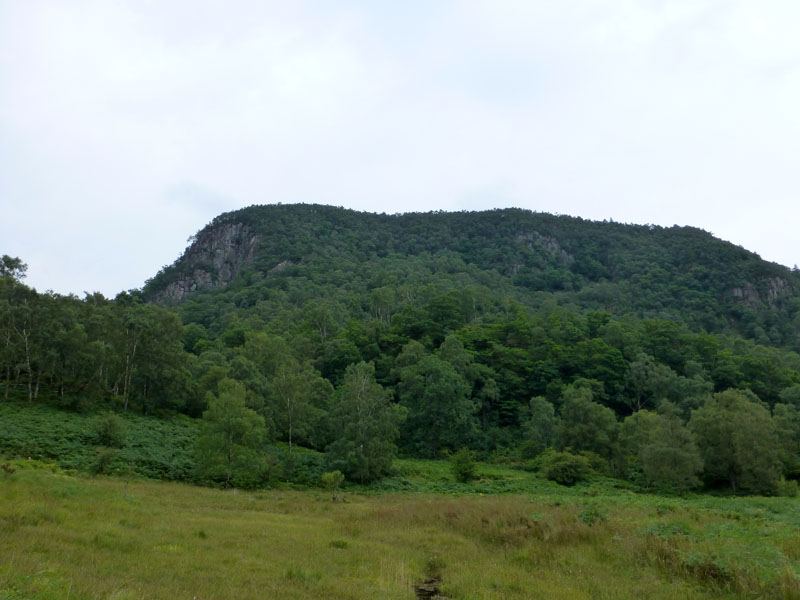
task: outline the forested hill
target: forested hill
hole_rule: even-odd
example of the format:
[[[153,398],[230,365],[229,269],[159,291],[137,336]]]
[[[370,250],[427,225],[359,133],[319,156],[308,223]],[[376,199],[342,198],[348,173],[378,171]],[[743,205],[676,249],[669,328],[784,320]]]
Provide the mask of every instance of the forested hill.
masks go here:
[[[194,443],[193,480],[229,485],[265,486],[274,479],[305,480],[301,446],[325,453],[313,461],[316,482],[323,467],[364,483],[390,473],[397,449],[407,456],[439,457],[448,452],[522,462],[564,483],[592,470],[646,486],[684,491],[701,485],[758,493],[777,493],[783,480],[800,480],[800,356],[797,352],[800,321],[800,275],[700,230],[602,223],[512,209],[477,213],[376,215],[327,206],[259,206],[221,215],[197,234],[184,256],[138,290],[107,299],[96,293],[83,299],[33,291],[23,283],[26,267],[20,258],[0,256],[0,380],[3,399],[29,404],[45,402],[77,411],[116,411],[203,417],[203,432]],[[22,433],[0,446],[25,456],[50,456]],[[179,471],[166,464],[158,472],[171,477]]]
[[[278,312],[312,301],[324,301],[339,317],[369,315],[387,320],[422,302],[453,303],[451,319],[467,322],[511,299],[533,308],[549,300],[580,310],[602,310],[617,316],[666,319],[685,325],[691,330],[740,335],[764,345],[800,349],[800,275],[699,229],[599,222],[516,209],[452,213],[373,214],[320,205],[272,205],[251,207],[218,216],[197,234],[184,255],[146,284],[144,298],[165,303],[192,300],[180,309],[185,319],[218,329],[222,314],[251,315],[269,307]]]

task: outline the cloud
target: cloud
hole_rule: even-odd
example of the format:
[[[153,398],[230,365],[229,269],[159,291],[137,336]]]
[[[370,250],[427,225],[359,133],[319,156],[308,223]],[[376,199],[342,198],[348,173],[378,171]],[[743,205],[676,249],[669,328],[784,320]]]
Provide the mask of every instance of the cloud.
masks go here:
[[[793,30],[800,8],[788,1],[578,0],[568,3],[485,1],[387,4],[368,2],[118,2],[41,0],[23,3],[0,0],[0,195],[7,218],[0,225],[3,249],[30,262],[29,282],[65,292],[99,289],[107,294],[137,286],[179,255],[186,240],[219,212],[255,203],[319,202],[381,212],[518,206],[597,219],[701,226],[784,264],[798,263],[790,226],[798,211],[793,194],[800,148],[800,42]]]
[[[235,204],[232,199],[200,185],[190,182],[183,182],[168,187],[165,194],[166,202],[191,212],[199,212],[203,214],[211,214],[215,215],[235,208]]]

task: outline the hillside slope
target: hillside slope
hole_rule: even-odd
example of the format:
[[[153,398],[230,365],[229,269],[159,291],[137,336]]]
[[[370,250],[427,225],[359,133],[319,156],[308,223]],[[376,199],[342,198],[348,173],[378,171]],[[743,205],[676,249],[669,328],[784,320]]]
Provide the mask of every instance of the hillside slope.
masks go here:
[[[376,295],[386,296],[383,309],[391,315],[402,309],[405,298],[427,284],[441,285],[443,278],[457,281],[457,287],[482,288],[493,299],[511,298],[534,308],[549,298],[581,309],[604,310],[616,315],[670,319],[697,331],[740,334],[762,344],[798,349],[800,275],[782,266],[761,260],[758,255],[692,227],[665,227],[599,222],[514,209],[455,213],[374,214],[318,205],[273,205],[251,207],[221,215],[200,231],[182,257],[145,284],[144,297],[157,302],[193,301],[202,304],[223,291],[239,309],[270,298],[270,290],[295,288],[288,280],[303,281],[304,299],[340,297],[350,313],[375,310]]]
[[[12,275],[0,280],[0,375],[4,397],[36,404],[42,399],[70,410],[114,410],[169,415],[180,412],[206,421],[197,448],[198,480],[249,487],[311,471],[297,447],[314,449],[315,469],[339,470],[352,481],[365,483],[391,474],[394,454],[434,458],[453,452],[468,464],[471,450],[485,457],[516,461],[569,484],[592,470],[650,488],[677,490],[727,487],[738,492],[775,494],[800,478],[800,356],[797,352],[800,300],[798,274],[696,229],[621,225],[513,210],[450,214],[375,215],[321,206],[251,207],[218,217],[198,234],[184,256],[139,290],[108,300],[97,294],[81,299],[34,292]],[[233,451],[218,448],[234,438],[223,429],[230,420],[243,423],[242,461],[232,464]],[[286,452],[274,453],[264,441],[285,443]]]

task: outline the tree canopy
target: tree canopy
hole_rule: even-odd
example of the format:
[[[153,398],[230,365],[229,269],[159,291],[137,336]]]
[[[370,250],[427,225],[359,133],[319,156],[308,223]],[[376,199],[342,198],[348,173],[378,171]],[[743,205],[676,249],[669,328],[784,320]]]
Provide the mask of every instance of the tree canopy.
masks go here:
[[[248,208],[219,216],[199,233],[185,254],[138,290],[121,293],[112,299],[91,293],[82,298],[37,292],[24,284],[25,262],[5,254],[0,261],[0,376],[4,399],[53,403],[70,410],[135,411],[154,416],[182,413],[219,425],[223,405],[259,433],[243,434],[226,464],[211,432],[203,440],[208,479],[233,486],[259,478],[234,456],[263,456],[268,445],[302,462],[300,446],[326,452],[327,467],[360,482],[387,475],[395,453],[432,458],[464,449],[481,457],[534,459],[558,449],[558,464],[604,466],[607,472],[653,487],[683,490],[699,485],[770,493],[780,477],[800,477],[800,355],[800,275],[694,228],[622,225],[513,210],[447,214],[374,215],[329,207],[296,205]]]

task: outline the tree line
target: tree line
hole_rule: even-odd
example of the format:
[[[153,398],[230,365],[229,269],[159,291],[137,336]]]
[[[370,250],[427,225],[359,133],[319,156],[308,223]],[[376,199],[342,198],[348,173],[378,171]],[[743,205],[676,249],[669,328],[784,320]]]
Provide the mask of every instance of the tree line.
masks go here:
[[[82,298],[37,292],[24,285],[24,263],[4,255],[0,275],[0,362],[5,398],[13,395],[29,402],[49,401],[68,409],[132,411],[155,415],[179,412],[204,420],[205,428],[198,441],[198,462],[205,480],[232,485],[259,485],[269,467],[264,447],[277,441],[285,444],[289,457],[302,447],[324,451],[327,467],[344,472],[353,481],[368,482],[389,473],[395,454],[437,458],[467,448],[481,456],[541,470],[568,484],[591,470],[654,488],[678,490],[720,486],[743,492],[774,493],[781,480],[800,476],[800,357],[787,350],[759,345],[741,337],[692,332],[673,321],[619,316],[546,301],[535,309],[477,286],[458,286],[445,276],[411,290],[396,280],[377,281],[351,296],[279,298],[270,314],[226,309],[225,294],[206,308],[219,316],[211,321],[196,318],[201,307],[191,301],[174,308],[145,303],[140,292],[123,293],[111,300],[94,293]]]

